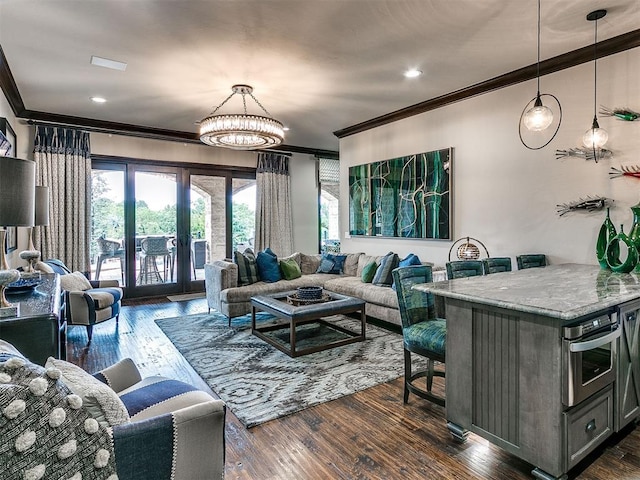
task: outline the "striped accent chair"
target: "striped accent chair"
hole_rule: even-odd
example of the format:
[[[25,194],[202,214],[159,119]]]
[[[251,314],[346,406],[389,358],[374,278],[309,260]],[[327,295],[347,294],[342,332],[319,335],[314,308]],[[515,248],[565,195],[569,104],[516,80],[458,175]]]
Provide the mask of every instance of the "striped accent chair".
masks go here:
[[[86,327],[89,345],[92,341],[93,326],[114,317],[118,323],[123,293],[117,280],[89,281],[79,272],[72,272],[58,259],[44,261],[45,267],[38,263],[38,267],[42,272],[48,266],[53,273],[59,273],[61,277],[61,285],[64,292],[64,315],[68,325],[82,325]]]
[[[402,324],[404,359],[404,403],[408,402],[409,392],[439,405],[445,406],[445,399],[432,392],[433,376],[445,377],[445,372],[434,368],[435,362],[445,363],[446,337],[446,319],[436,318],[434,295],[412,289],[413,285],[420,283],[430,283],[432,279],[432,271],[430,266],[417,265],[397,268],[392,273],[396,288]],[[427,358],[427,365],[425,369],[413,372],[411,356],[412,352]],[[426,378],[426,388],[419,387],[415,381],[421,378]]]
[[[113,427],[113,437],[118,479],[152,480],[163,479],[224,479],[225,449],[225,438],[224,434],[226,407],[223,401],[215,399],[205,392],[183,382],[159,376],[142,378],[134,362],[127,358],[106,369],[94,374],[95,378],[105,383],[115,391],[126,407],[131,421]]]
[[[483,265],[485,274],[490,274],[504,272],[508,272],[512,271],[512,262],[510,257],[490,257],[482,260]]]

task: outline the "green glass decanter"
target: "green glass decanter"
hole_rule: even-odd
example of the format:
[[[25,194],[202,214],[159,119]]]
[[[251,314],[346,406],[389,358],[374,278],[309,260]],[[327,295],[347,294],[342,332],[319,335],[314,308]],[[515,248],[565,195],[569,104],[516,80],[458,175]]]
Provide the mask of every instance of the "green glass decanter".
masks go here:
[[[617,234],[615,227],[611,221],[609,208],[607,208],[607,212],[605,220],[600,229],[596,245],[596,255],[601,268],[609,268],[607,260],[607,247],[611,239],[613,239]],[[612,259],[616,264],[620,264],[619,255],[620,252],[619,245],[616,241],[616,244],[611,247],[612,251]],[[640,236],[640,231],[638,233]]]

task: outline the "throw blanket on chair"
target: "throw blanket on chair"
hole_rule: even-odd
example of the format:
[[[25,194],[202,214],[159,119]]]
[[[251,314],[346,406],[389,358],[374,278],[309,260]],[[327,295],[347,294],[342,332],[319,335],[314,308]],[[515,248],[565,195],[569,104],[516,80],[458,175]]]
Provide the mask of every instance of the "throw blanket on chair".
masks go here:
[[[52,479],[81,480],[117,480],[114,452],[109,430],[101,426],[83,408],[81,398],[73,393],[60,380],[60,371],[55,368],[46,369],[15,356],[0,354],[0,478],[27,480]]]

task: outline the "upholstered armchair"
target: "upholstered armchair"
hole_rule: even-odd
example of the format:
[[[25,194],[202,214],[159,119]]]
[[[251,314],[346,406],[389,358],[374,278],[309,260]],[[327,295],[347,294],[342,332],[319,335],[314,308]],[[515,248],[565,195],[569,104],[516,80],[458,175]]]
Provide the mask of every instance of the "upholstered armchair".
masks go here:
[[[89,345],[91,342],[94,325],[113,318],[118,322],[123,292],[119,287],[118,280],[90,281],[80,272],[71,272],[60,260],[53,259],[43,262],[39,262],[37,266],[39,270],[51,273],[57,273],[61,275],[60,280],[61,287],[64,292],[64,315],[68,325],[85,325],[87,332]]]
[[[226,408],[223,402],[186,383],[158,376],[143,378],[131,359],[125,359],[92,376],[77,366],[66,361],[49,358],[44,368],[32,363],[11,345],[0,340],[0,377],[6,393],[0,396],[0,410],[3,414],[2,445],[0,459],[2,478],[79,478],[133,480],[187,480],[220,479],[224,477],[225,453],[225,426]]]
[[[408,402],[409,392],[439,405],[445,406],[445,399],[432,392],[433,377],[445,377],[445,372],[441,370],[435,370],[435,362],[445,363],[446,341],[446,319],[436,318],[435,300],[433,294],[411,289],[413,285],[420,283],[430,283],[432,279],[432,271],[430,266],[417,265],[397,268],[392,273],[395,283],[402,324],[404,359],[404,403]],[[413,372],[412,353],[425,357],[427,361],[426,368]],[[426,378],[426,388],[419,387],[416,382],[420,378]]]
[[[484,275],[484,268],[482,262],[478,260],[463,260],[461,261],[452,261],[446,263],[447,276],[449,280],[466,277]]]
[[[490,257],[482,260],[483,265],[485,274],[490,274],[503,272],[512,271],[512,262],[510,257]]]
[[[522,269],[542,267],[546,266],[547,262],[546,259],[546,255],[542,254],[524,254],[516,257],[518,269]]]

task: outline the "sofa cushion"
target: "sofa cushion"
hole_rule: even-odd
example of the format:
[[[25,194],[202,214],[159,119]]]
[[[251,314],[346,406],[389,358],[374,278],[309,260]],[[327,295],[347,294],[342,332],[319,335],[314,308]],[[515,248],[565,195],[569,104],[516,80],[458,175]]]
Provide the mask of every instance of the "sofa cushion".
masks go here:
[[[282,272],[282,277],[286,280],[292,280],[301,277],[302,273],[299,265],[293,257],[288,259],[280,260],[279,264]]]
[[[238,285],[249,285],[257,282],[259,279],[255,255],[252,250],[249,248],[242,253],[238,251],[234,251],[234,262],[238,267]]]
[[[272,282],[276,282],[282,279],[282,276],[277,257],[271,252],[266,250],[258,253],[256,260],[259,276],[262,281],[271,283]]]
[[[121,288],[117,287],[113,287],[109,288],[96,288],[85,292],[85,294],[90,296],[94,303],[95,308],[98,310],[112,306],[121,300],[123,296],[123,292]]]
[[[314,286],[323,286],[326,282],[336,278],[340,278],[341,275],[316,273],[302,276],[292,280],[287,280],[283,279],[278,282],[270,283],[261,281],[249,286],[231,288],[223,290],[220,294],[220,298],[221,302],[229,304],[241,302],[249,302],[252,296],[271,294],[295,290],[299,287]]]
[[[397,293],[387,286],[378,286],[362,282],[360,277],[342,276],[337,276],[332,279],[325,282],[324,287],[326,290],[354,297],[359,298],[370,304],[382,305],[389,308],[398,309]]]
[[[62,290],[71,291],[82,291],[87,290],[92,288],[92,286],[88,279],[81,273],[81,272],[77,271],[72,273],[63,275],[60,276],[60,285]]]
[[[358,267],[359,259],[364,253],[354,253],[352,254],[347,254],[344,263],[343,270],[343,274],[353,276],[358,276],[358,271],[357,273]]]
[[[361,279],[363,283],[370,283],[372,282],[378,267],[376,260],[371,260],[362,270]]]
[[[392,273],[391,273],[393,269],[397,268],[399,260],[397,254],[390,252],[382,258],[378,267],[375,275],[372,281],[373,285],[384,286],[391,286],[393,283]]]
[[[303,275],[314,274],[317,270],[320,264],[321,256],[319,255],[308,255],[300,252],[300,261],[301,271]]]
[[[66,386],[75,394],[81,397],[85,408],[98,423],[106,427],[122,424],[129,421],[129,416],[126,407],[115,392],[109,387],[79,367],[63,360],[54,359],[53,357],[49,357],[45,365],[46,368],[57,368],[61,373],[61,379]]]

